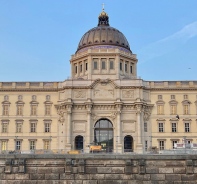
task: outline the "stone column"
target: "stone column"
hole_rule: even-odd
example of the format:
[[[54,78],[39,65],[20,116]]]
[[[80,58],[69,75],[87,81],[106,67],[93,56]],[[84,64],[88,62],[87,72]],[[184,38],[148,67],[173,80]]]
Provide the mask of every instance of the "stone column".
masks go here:
[[[91,79],[92,77],[92,61],[91,56],[88,56],[88,62],[87,60],[88,66],[88,79]],[[88,53],[91,53],[91,51],[89,48]]]
[[[136,152],[138,153],[142,153],[143,151],[142,139],[141,130],[142,124],[141,120],[142,120],[141,116],[142,110],[142,105],[138,104],[137,106],[136,104],[136,109],[137,123],[136,121],[137,125],[137,139]]]
[[[90,135],[91,137],[91,127],[90,129],[91,125],[91,112],[92,104],[93,103],[89,102],[86,104],[87,112],[87,118],[86,129],[85,142],[84,149],[85,153],[89,153],[89,146],[91,142],[92,141]]]
[[[116,53],[115,62],[114,61],[116,75],[116,79],[119,79],[120,77],[120,65],[119,67],[120,63],[120,60],[119,49],[116,49]]]
[[[71,140],[72,134],[72,112],[71,108],[72,110],[72,105],[68,105],[66,106],[67,110],[67,124],[66,129],[67,127],[66,133],[67,139],[66,146],[66,150],[68,151],[72,149],[71,142],[72,138]]]

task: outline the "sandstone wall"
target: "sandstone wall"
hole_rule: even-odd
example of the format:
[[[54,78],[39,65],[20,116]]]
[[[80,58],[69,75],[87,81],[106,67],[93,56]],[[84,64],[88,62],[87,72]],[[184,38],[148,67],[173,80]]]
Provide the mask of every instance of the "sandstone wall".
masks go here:
[[[197,155],[128,155],[110,155],[88,154],[86,155],[0,155],[0,184],[166,184],[176,184],[197,183]]]

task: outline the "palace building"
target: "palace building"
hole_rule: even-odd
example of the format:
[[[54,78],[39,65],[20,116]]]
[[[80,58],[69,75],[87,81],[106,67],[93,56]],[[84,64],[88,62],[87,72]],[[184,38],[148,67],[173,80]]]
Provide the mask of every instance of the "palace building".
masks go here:
[[[169,149],[173,149],[176,143],[181,143],[183,139],[189,143],[193,143],[197,142],[197,81],[147,81],[137,77],[137,57],[132,51],[128,41],[122,32],[115,28],[110,26],[108,14],[103,9],[98,18],[98,25],[85,33],[79,42],[77,50],[71,57],[70,63],[71,69],[71,79],[58,82],[0,82],[0,143],[1,151],[18,150],[24,151],[31,150],[65,150],[66,152],[70,150],[83,150],[84,153],[89,153],[89,145],[102,145],[102,152],[109,152],[120,153],[127,152],[144,153],[152,147],[156,147],[160,150]]]

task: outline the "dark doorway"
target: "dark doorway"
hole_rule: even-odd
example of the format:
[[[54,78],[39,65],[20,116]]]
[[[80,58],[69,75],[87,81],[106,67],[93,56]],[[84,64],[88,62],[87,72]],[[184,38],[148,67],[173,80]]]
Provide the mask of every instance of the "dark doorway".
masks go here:
[[[133,140],[132,136],[128,135],[124,137],[124,152],[133,152],[133,148],[132,150],[133,146]]]
[[[105,152],[112,152],[113,150],[113,126],[111,122],[107,119],[101,119],[97,121],[94,128],[95,128],[94,131],[94,143],[97,145],[101,145],[102,147],[102,151]]]
[[[79,136],[81,135],[75,137],[75,149],[78,150],[82,150],[83,148],[83,136]]]

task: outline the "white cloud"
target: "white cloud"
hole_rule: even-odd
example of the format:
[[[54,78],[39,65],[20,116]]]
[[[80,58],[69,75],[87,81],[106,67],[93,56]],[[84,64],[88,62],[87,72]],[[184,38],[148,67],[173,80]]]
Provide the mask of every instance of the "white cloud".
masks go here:
[[[182,44],[186,43],[188,40],[196,36],[197,36],[197,21],[194,22],[183,27],[182,29],[175,33],[165,38],[155,42],[143,48],[139,51],[138,50],[138,54],[140,57],[140,62],[138,63],[143,63],[147,61],[156,57],[161,56],[175,49]]]

